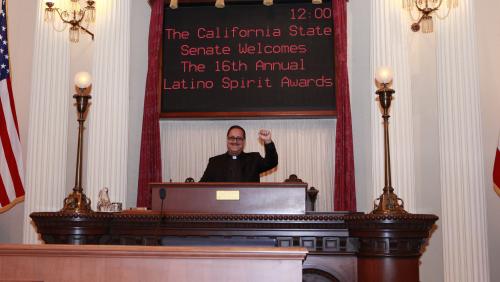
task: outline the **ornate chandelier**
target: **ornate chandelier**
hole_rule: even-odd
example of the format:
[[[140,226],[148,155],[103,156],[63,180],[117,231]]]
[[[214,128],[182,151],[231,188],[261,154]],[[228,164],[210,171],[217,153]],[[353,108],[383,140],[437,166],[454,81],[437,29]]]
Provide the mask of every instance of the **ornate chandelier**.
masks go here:
[[[412,31],[417,32],[421,29],[423,33],[429,33],[433,32],[433,15],[440,19],[446,18],[449,14],[452,8],[456,8],[458,5],[458,0],[403,0],[403,8],[407,9],[413,22],[414,22],[411,26]],[[446,14],[441,15],[437,12],[442,6],[444,1],[447,8]]]
[[[71,0],[71,5],[68,10],[55,6],[54,0],[49,0],[44,2],[46,6],[45,11],[45,21],[53,24],[54,29],[58,31],[63,31],[68,26],[70,26],[69,31],[69,37],[70,41],[75,43],[79,42],[79,35],[81,30],[90,35],[94,40],[94,34],[87,29],[88,25],[95,22],[96,14],[95,1],[86,0],[83,9],[78,0]],[[56,16],[56,12],[64,25],[63,29],[59,30],[54,25]],[[87,23],[86,27],[82,26],[83,22]]]

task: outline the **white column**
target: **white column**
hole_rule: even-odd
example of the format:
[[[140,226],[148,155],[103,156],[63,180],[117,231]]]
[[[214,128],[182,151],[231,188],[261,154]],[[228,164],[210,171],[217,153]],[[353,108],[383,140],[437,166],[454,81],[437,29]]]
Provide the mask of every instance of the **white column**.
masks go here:
[[[413,126],[412,115],[413,115],[407,35],[407,25],[402,24],[403,12],[400,1],[386,0],[372,1],[371,50],[371,72],[374,78],[376,69],[381,66],[390,66],[394,72],[394,82],[392,87],[396,92],[393,99],[390,111],[389,128],[392,177],[392,185],[395,189],[395,193],[405,201],[405,209],[410,212],[415,212],[415,184]],[[366,93],[366,98],[372,101],[371,111],[372,115],[372,161],[373,193],[369,201],[378,197],[382,192],[384,185],[384,150],[382,114],[375,94],[376,86],[372,82],[372,93]]]
[[[485,207],[485,191],[482,140],[478,64],[476,40],[475,12],[473,0],[461,0],[458,8],[451,12],[451,16],[442,21],[437,21],[437,73],[439,124],[440,134],[439,138],[441,170],[440,174],[441,180],[443,249],[445,281],[489,281],[489,262],[488,258]]]
[[[93,77],[91,105],[89,109],[88,126],[89,133],[87,171],[85,193],[91,199],[93,209],[96,208],[98,191],[104,187],[108,187],[111,201],[126,203],[127,183],[128,118],[129,105],[130,33],[130,0],[109,0],[107,1],[96,1],[96,20],[93,65],[91,73]]]
[[[53,30],[52,25],[45,23],[43,19],[43,4],[40,0],[37,12],[32,73],[30,110],[26,173],[26,188],[23,241],[25,243],[39,243],[38,235],[32,225],[28,214],[37,211],[57,211],[63,207],[63,200],[66,195],[67,141],[68,129],[68,105],[72,93],[68,92],[69,88],[69,45],[68,32],[57,32]]]

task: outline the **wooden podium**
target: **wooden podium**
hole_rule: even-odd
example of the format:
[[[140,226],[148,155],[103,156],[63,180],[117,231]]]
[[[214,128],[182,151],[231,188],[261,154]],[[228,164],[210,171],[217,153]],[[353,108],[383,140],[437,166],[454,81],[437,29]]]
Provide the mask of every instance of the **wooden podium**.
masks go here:
[[[285,183],[240,184],[230,183],[226,185],[190,183],[185,184],[166,183],[153,185],[153,195],[155,211],[125,211],[118,213],[93,212],[88,214],[57,212],[37,212],[30,214],[42,239],[48,244],[164,245],[176,246],[189,245],[204,246],[303,247],[309,251],[303,265],[303,281],[352,282],[356,281],[393,282],[418,282],[418,262],[432,226],[437,219],[436,215],[408,214],[399,216],[341,212],[304,212],[305,186]],[[240,191],[240,200],[213,200],[213,191]],[[172,189],[165,192],[164,210],[160,212],[159,190],[163,189]],[[259,193],[265,193],[274,200],[260,202],[246,197],[265,198]],[[293,204],[286,204],[288,193],[292,193]],[[261,208],[272,212],[262,213]],[[258,190],[265,187],[265,192]]]
[[[140,246],[115,246],[93,245],[80,246],[58,245],[0,245],[0,264],[1,276],[0,281],[26,281],[67,281],[76,282],[95,281],[118,282],[154,281],[177,282],[226,282],[241,281],[264,282],[302,282],[302,261],[305,257],[307,251],[302,248],[256,248],[234,247],[162,247]]]
[[[152,198],[152,210],[160,211],[161,210],[168,213],[208,213],[231,214],[305,214],[306,208],[306,195],[307,183],[298,183],[155,183],[151,184]],[[162,202],[160,196],[162,189],[165,196],[162,210]]]

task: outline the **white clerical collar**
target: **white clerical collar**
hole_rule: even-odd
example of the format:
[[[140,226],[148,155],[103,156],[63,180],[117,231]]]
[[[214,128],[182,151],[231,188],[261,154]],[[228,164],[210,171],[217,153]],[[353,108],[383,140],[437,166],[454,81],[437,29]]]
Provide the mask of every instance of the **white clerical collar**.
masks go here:
[[[234,155],[232,157],[233,160],[236,160],[238,157]]]

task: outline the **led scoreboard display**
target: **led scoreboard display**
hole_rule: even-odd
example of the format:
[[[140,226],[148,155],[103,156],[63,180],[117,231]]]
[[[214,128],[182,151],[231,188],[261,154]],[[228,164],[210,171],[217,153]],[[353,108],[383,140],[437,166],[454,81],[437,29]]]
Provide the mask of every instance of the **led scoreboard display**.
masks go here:
[[[266,7],[259,2],[228,5],[223,9],[218,9],[211,6],[181,6],[173,11],[166,4],[165,11],[163,34],[161,96],[161,117],[179,117],[286,116],[335,116],[335,93],[333,37],[334,29],[331,2],[315,6],[309,2],[280,4],[277,0],[273,6]]]

